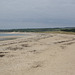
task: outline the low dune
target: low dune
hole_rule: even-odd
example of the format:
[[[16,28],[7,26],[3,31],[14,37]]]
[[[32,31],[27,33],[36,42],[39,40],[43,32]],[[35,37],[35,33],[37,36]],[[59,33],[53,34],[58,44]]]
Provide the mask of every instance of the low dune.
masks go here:
[[[30,33],[30,36],[21,36],[19,39],[18,37],[15,39],[0,41],[0,75],[75,75],[75,35],[65,34],[59,34],[43,33]]]

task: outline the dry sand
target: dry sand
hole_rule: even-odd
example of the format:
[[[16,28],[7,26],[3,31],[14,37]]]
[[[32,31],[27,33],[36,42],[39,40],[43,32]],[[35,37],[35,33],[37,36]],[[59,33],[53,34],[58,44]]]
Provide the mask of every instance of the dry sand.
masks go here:
[[[75,75],[75,35],[59,34],[40,33],[31,33],[31,36],[25,37],[23,36],[20,38],[12,40],[0,41],[0,75]]]

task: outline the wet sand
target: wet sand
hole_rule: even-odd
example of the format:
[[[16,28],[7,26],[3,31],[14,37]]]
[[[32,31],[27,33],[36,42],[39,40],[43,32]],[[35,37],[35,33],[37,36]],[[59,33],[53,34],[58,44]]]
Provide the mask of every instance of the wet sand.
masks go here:
[[[65,34],[58,34],[42,33],[31,33],[31,36],[26,36],[28,37],[22,36],[19,38],[11,40],[1,41],[0,42],[0,75],[75,75],[75,35]]]

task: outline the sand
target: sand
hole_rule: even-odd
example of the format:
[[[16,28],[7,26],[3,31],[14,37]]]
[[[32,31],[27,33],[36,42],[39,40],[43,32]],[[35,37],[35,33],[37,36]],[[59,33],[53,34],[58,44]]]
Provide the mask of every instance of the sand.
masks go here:
[[[22,36],[19,38],[11,40],[1,41],[0,42],[0,75],[75,75],[75,35],[65,34],[58,34],[42,33],[31,33],[30,32],[31,36],[26,36],[28,37]]]

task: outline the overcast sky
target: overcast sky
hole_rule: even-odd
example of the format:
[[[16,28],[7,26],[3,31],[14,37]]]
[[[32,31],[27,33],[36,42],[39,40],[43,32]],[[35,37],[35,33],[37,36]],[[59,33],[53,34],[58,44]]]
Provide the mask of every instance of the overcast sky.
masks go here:
[[[15,28],[40,28],[44,27],[42,28],[47,27],[45,28],[52,27],[75,27],[75,0],[0,0],[0,29],[4,29]]]

